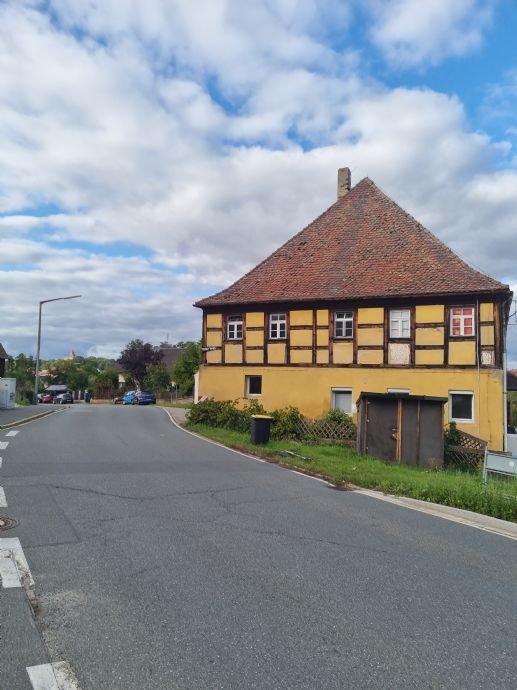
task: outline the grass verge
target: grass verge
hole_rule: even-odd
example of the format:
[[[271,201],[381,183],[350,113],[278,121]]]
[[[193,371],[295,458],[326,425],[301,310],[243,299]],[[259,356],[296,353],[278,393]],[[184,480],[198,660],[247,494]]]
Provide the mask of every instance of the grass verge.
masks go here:
[[[468,473],[450,470],[426,470],[384,461],[361,455],[351,449],[336,445],[315,445],[289,440],[270,441],[267,445],[259,446],[251,444],[248,433],[213,427],[187,424],[186,428],[228,446],[266,459],[272,462],[324,478],[341,489],[351,485],[377,490],[390,494],[409,497],[472,511],[517,523],[517,480],[491,479],[484,486],[481,473]],[[284,455],[281,451],[289,451],[303,457]]]

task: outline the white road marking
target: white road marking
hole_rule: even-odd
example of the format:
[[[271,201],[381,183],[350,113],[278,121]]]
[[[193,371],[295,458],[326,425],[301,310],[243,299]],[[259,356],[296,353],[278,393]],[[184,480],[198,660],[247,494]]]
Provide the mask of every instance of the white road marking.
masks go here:
[[[407,509],[414,510],[447,520],[514,540],[517,540],[517,529],[515,524],[501,520],[459,509],[452,509],[446,513],[442,511],[448,507],[404,497],[398,497],[367,489],[357,488],[353,492],[398,505]],[[166,413],[173,424],[182,431],[195,437],[234,453],[261,462],[267,461],[231,448],[183,428],[172,416],[166,408],[161,408]],[[292,469],[290,471],[301,476],[312,479],[329,486],[334,486],[326,480],[306,474],[300,471]]]
[[[266,460],[229,447],[223,444],[196,433],[188,430],[179,425],[167,409],[162,407],[161,409],[167,414],[170,420],[177,428],[186,433],[213,445],[217,446],[225,450],[256,461],[262,463],[274,464],[275,463],[270,463]],[[278,465],[283,469],[287,469],[292,472],[308,479],[315,480],[326,485],[330,485],[327,480],[310,475],[285,466],[286,465]]]
[[[417,500],[405,497],[397,497],[366,489],[357,489],[353,492],[400,506],[409,509],[424,513],[470,527],[508,538],[513,540],[517,540],[517,526],[513,523],[472,512]]]
[[[8,447],[9,443],[8,441],[0,441],[0,450],[4,450]]]
[[[79,690],[79,686],[75,675],[67,662],[55,662],[51,664],[43,664],[26,668],[33,690]]]
[[[7,504],[4,490],[0,485],[0,508],[5,507],[7,507]]]
[[[21,587],[25,584],[29,586],[33,586],[34,582],[19,539],[17,538],[0,538],[0,573],[3,588]]]
[[[11,436],[13,437],[20,433],[19,432],[18,430],[11,430],[6,433],[6,436]]]
[[[1,456],[0,459],[0,469],[2,466],[3,460]]]

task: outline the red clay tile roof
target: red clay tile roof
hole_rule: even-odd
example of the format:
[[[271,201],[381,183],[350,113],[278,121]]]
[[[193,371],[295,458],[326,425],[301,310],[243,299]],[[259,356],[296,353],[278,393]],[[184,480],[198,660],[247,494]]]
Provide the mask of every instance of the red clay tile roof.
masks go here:
[[[298,234],[231,286],[196,303],[198,307],[256,303],[328,300],[352,300],[372,298],[423,296],[510,291],[507,286],[473,269],[380,190],[369,178],[364,178],[354,188]]]

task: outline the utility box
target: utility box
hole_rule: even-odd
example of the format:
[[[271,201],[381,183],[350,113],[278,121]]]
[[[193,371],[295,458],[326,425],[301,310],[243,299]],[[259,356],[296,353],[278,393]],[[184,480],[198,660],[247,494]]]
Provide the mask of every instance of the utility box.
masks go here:
[[[0,409],[11,409],[15,407],[16,393],[16,379],[12,378],[0,378]]]
[[[384,459],[393,460],[403,464],[431,468],[443,467],[444,457],[444,432],[443,421],[445,398],[411,395],[403,393],[380,394],[363,392],[358,401],[358,427],[357,448],[359,452]]]

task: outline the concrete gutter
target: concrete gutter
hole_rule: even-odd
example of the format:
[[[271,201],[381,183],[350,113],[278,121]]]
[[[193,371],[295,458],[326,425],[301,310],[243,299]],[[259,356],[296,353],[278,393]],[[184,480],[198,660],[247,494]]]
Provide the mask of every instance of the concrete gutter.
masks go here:
[[[0,430],[8,429],[14,427],[18,426],[37,419],[47,416],[59,411],[55,409],[50,409],[37,414],[22,418],[6,424],[0,425]]]

